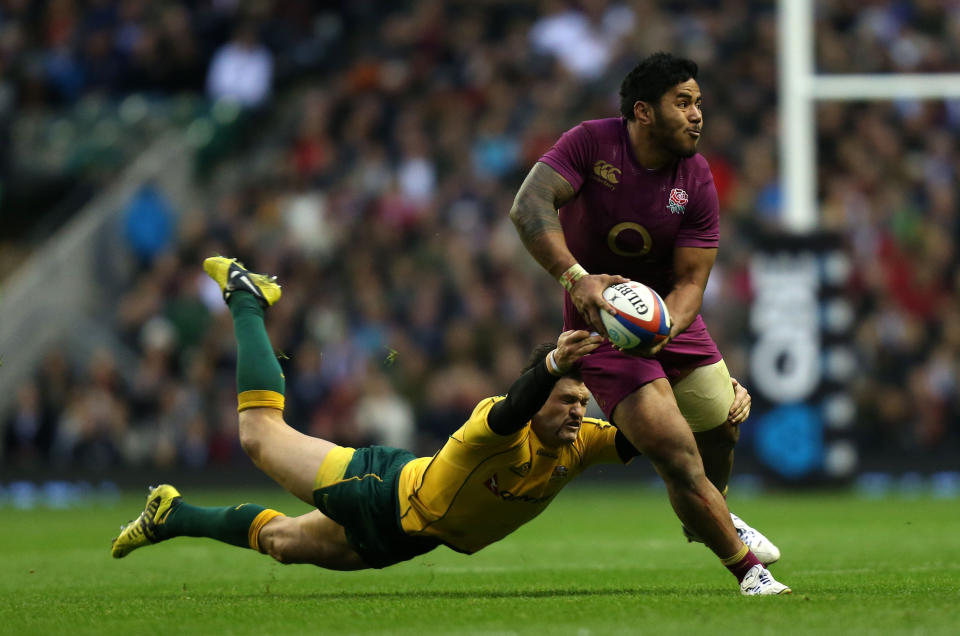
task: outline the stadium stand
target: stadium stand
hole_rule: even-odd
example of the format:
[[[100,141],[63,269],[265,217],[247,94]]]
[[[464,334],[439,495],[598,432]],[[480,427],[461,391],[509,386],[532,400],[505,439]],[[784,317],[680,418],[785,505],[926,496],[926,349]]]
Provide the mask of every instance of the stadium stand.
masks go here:
[[[748,386],[746,311],[750,296],[745,257],[757,228],[777,228],[775,20],[769,3],[729,2],[639,2],[353,2],[340,14],[320,3],[169,2],[53,0],[3,3],[0,9],[0,67],[17,71],[0,75],[0,131],[15,141],[1,163],[5,220],[39,202],[71,219],[30,223],[0,241],[0,318],[7,320],[14,262],[40,268],[67,234],[78,237],[75,221],[102,208],[112,238],[87,244],[94,254],[83,284],[95,308],[68,290],[52,299],[66,310],[90,311],[31,356],[25,372],[2,384],[8,397],[0,416],[3,467],[210,466],[246,462],[236,442],[232,340],[218,290],[199,270],[204,255],[237,255],[253,269],[279,274],[286,300],[271,310],[268,327],[285,360],[289,421],[321,437],[349,444],[386,443],[426,452],[460,424],[478,398],[506,389],[532,343],[554,339],[560,324],[560,291],[524,252],[506,214],[527,167],[570,125],[617,112],[616,85],[640,56],[664,48],[699,61],[708,129],[700,149],[711,163],[721,200],[722,245],[703,311],[732,372]],[[867,459],[953,457],[960,447],[960,229],[956,189],[960,105],[948,102],[823,104],[818,110],[823,226],[846,237],[856,274],[848,290],[857,314],[856,441]],[[817,17],[818,63],[822,71],[862,72],[958,70],[960,13],[933,3],[874,2],[868,11],[853,10],[855,3],[833,3]],[[256,25],[274,72],[272,82],[241,108],[203,94],[212,60],[237,27]],[[130,174],[122,168],[174,139],[184,144],[170,171],[193,167],[188,186]],[[38,183],[41,176],[85,190],[71,205],[27,197],[16,183]],[[132,185],[105,203],[101,193]]]

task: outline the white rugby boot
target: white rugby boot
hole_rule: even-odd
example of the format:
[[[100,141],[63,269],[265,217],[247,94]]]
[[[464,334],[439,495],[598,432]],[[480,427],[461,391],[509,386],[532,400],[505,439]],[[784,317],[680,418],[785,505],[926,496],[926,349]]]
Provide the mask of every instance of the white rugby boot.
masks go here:
[[[754,565],[746,574],[740,584],[741,594],[745,596],[756,595],[770,595],[791,594],[792,590],[787,586],[775,580],[770,572],[765,568],[760,565]]]
[[[739,537],[744,543],[766,567],[778,561],[781,555],[780,550],[768,539],[761,533],[747,524],[735,514],[731,513],[731,519]]]
[[[764,565],[769,565],[779,560],[781,555],[780,550],[760,532],[753,528],[733,513],[730,513],[731,519],[739,537],[744,543]],[[689,542],[702,542],[702,540],[687,528],[682,526],[682,530]]]

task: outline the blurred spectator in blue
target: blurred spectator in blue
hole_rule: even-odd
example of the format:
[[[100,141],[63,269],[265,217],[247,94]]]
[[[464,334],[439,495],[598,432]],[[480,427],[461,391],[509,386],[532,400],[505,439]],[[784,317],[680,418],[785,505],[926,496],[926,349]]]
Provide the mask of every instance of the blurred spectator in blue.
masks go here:
[[[152,184],[146,184],[140,188],[130,201],[124,214],[124,237],[141,266],[147,266],[170,245],[174,230],[174,218],[171,204],[163,194]]]
[[[255,108],[266,102],[270,97],[273,78],[273,59],[271,53],[260,41],[256,25],[250,22],[241,22],[234,32],[233,39],[218,49],[210,65],[207,77],[207,93],[213,99],[225,98],[236,101],[246,107]]]
[[[44,73],[58,96],[65,101],[72,101],[80,95],[84,87],[85,79],[83,67],[68,47],[60,46],[49,50],[44,57]]]

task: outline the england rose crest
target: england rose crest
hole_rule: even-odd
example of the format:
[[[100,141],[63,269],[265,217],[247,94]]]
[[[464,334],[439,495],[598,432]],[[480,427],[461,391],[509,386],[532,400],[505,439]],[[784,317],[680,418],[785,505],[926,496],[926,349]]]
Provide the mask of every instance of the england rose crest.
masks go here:
[[[685,207],[688,201],[688,195],[683,189],[675,188],[671,190],[667,206],[672,213],[677,214],[683,214],[685,211]]]

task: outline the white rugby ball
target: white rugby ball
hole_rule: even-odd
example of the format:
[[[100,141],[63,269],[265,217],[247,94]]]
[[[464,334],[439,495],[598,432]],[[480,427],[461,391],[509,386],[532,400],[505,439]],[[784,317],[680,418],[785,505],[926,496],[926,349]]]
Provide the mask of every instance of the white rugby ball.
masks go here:
[[[668,310],[663,300],[655,290],[639,282],[632,281],[613,285],[604,290],[603,297],[618,311],[617,315],[611,315],[605,311],[601,312],[602,320],[609,336],[611,343],[622,349],[631,349],[640,345],[649,346],[668,338],[671,324]]]

